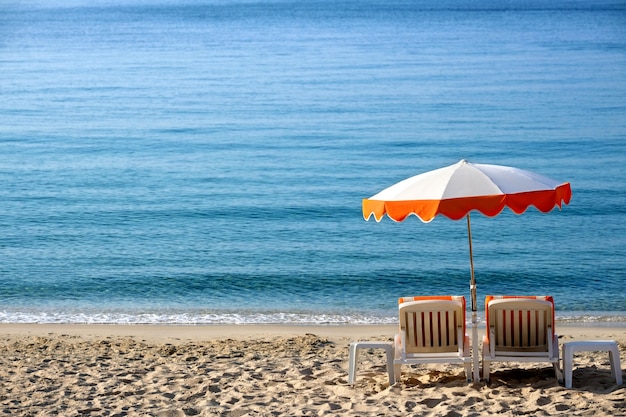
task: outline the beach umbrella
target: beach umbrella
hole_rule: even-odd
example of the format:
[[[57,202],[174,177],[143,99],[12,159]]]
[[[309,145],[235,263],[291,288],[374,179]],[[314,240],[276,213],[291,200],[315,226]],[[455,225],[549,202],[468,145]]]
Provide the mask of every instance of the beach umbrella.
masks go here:
[[[470,286],[473,330],[474,368],[474,380],[478,382],[478,353],[476,305],[476,282],[474,274],[470,212],[476,210],[490,217],[496,216],[506,207],[520,215],[532,206],[543,212],[551,211],[557,205],[560,209],[563,203],[568,204],[571,198],[571,184],[561,182],[521,169],[505,166],[471,163],[462,159],[456,164],[417,175],[401,181],[362,201],[362,210],[365,220],[369,220],[372,215],[378,222],[386,215],[393,220],[399,222],[414,214],[423,222],[428,223],[440,214],[454,220],[467,219],[470,262]]]

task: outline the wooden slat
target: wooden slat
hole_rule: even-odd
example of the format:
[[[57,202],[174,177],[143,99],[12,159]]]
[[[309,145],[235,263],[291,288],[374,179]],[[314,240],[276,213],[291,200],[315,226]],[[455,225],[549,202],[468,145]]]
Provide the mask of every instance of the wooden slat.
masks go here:
[[[540,314],[539,317],[538,327],[541,329],[545,329],[547,325],[547,319],[546,314]],[[538,337],[537,344],[540,345],[547,345],[545,330],[540,332],[538,332]]]
[[[423,346],[428,347],[432,346],[432,336],[431,338],[432,330],[432,312],[426,312],[425,315],[423,324],[424,332],[424,342]]]
[[[415,314],[413,313],[405,313],[406,329],[406,339],[407,347],[415,344]]]
[[[520,334],[519,347],[525,347],[529,346],[529,333],[531,330],[532,326],[529,319],[530,310],[521,310],[520,313]]]
[[[505,345],[506,338],[506,334],[505,329],[507,328],[506,323],[506,316],[507,310],[503,310],[501,311],[496,311],[496,314],[500,316],[495,318],[499,319],[496,324],[496,333],[497,337],[496,344],[501,346]]]
[[[431,343],[432,341],[431,347],[435,347],[440,346],[440,322],[441,324],[440,316],[440,312],[433,312],[432,315],[432,324],[431,331],[432,329],[431,338]]]
[[[447,311],[443,313],[445,319],[444,324],[443,328],[442,326],[442,331],[443,345],[446,346],[450,345],[451,339],[451,335],[450,331],[452,326],[451,325],[451,320],[453,313],[452,311]]]
[[[529,311],[529,330],[527,346],[537,346],[538,337],[537,337],[539,328],[538,325],[538,319],[541,314],[536,311]]]

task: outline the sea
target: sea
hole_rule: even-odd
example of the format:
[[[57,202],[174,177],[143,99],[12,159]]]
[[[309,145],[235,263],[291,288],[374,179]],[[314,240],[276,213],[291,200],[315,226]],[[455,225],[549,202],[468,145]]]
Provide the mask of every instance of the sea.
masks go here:
[[[453,294],[469,297],[470,266],[467,222],[440,217],[427,224],[412,216],[403,222],[364,220],[361,210],[362,200],[405,178],[466,159],[471,162],[513,166],[572,184],[571,203],[543,214],[532,207],[519,216],[507,209],[494,218],[470,214],[479,317],[484,316],[484,296],[495,294],[553,295],[560,324],[626,326],[626,2],[617,0],[0,0],[0,323],[196,324],[395,324],[400,296]]]

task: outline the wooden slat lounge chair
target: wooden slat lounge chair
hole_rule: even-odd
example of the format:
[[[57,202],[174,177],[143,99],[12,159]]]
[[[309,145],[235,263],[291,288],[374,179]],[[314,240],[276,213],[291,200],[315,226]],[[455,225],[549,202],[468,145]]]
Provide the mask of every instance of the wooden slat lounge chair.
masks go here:
[[[554,327],[554,305],[553,298],[549,296],[486,296],[485,311],[487,323],[487,330],[483,340],[483,379],[490,381],[490,362],[545,362],[553,364],[556,376],[560,380],[558,339]]]
[[[401,380],[401,366],[408,364],[441,363],[456,363],[464,365],[466,378],[471,381],[471,358],[469,348],[469,337],[465,332],[465,298],[461,296],[437,296],[433,297],[405,297],[399,299],[400,333],[395,336],[394,357],[394,373],[396,382]]]

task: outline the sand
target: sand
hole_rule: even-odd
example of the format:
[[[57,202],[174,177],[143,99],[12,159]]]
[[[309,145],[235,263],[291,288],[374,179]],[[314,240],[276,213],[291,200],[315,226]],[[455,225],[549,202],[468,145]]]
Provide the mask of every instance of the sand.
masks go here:
[[[0,330],[0,416],[341,416],[546,416],[557,415],[580,416],[626,416],[626,387],[615,385],[606,352],[576,354],[572,389],[566,389],[556,381],[552,368],[544,364],[494,364],[491,383],[466,384],[461,367],[446,365],[403,367],[402,381],[389,388],[383,350],[361,350],[357,379],[354,387],[347,384],[348,344],[356,340],[390,340],[397,329],[393,326],[160,326],[18,325],[2,324]],[[626,363],[626,327],[557,327],[561,342],[573,340],[613,339],[619,342],[622,366]]]

